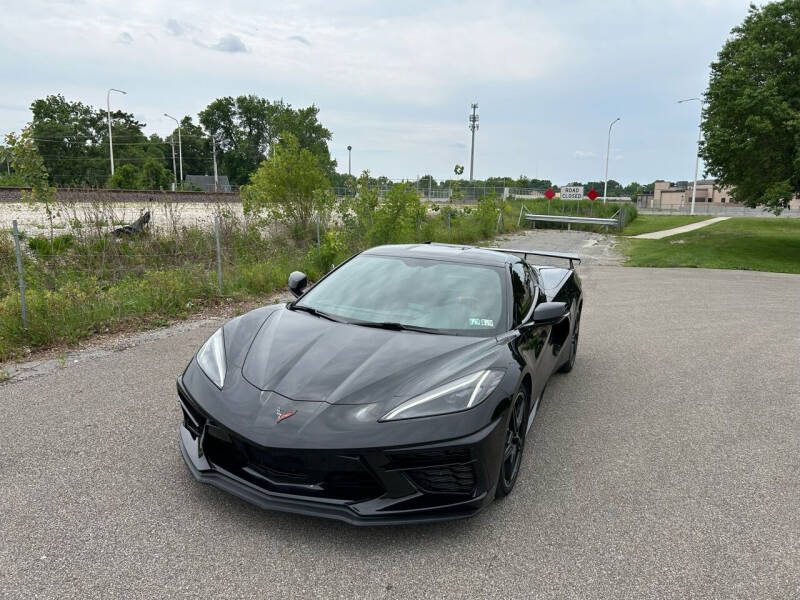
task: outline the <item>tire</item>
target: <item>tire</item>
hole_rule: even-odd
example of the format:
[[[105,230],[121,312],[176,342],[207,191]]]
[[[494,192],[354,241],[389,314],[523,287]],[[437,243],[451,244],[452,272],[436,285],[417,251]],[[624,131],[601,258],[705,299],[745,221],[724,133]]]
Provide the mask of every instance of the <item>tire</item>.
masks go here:
[[[495,497],[500,498],[507,496],[513,489],[519,474],[524,449],[527,430],[528,407],[530,395],[524,385],[515,397],[511,407],[502,456]]]
[[[579,338],[579,334],[581,313],[579,311],[574,327],[570,345],[570,355],[567,361],[557,370],[562,373],[567,373],[571,371],[575,363],[576,356]]]

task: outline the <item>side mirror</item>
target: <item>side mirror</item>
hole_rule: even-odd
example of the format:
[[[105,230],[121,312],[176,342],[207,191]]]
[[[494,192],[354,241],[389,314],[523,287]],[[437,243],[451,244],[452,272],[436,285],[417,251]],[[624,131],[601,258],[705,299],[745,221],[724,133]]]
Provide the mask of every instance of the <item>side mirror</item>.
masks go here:
[[[298,271],[293,271],[288,278],[288,287],[295,297],[300,297],[307,285],[307,277],[305,273]]]
[[[533,312],[531,325],[539,325],[554,324],[562,320],[568,313],[568,305],[564,302],[546,302],[538,305]]]

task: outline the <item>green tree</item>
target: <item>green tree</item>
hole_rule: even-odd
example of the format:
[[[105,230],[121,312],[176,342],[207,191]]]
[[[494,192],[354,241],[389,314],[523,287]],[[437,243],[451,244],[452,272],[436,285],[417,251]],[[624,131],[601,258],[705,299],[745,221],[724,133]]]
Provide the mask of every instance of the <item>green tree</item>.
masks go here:
[[[144,135],[143,130],[146,124],[136,120],[132,114],[121,111],[111,112],[112,126],[112,138],[114,149],[115,171],[123,164],[132,164],[138,167],[150,156],[155,157],[163,161],[165,156],[163,148],[156,145]],[[101,147],[108,165],[108,142],[107,129],[105,129],[101,137]],[[102,111],[103,116],[106,111]],[[160,145],[160,141],[155,143]]]
[[[25,185],[23,178],[19,173],[11,170],[12,155],[11,150],[8,146],[0,145],[0,186],[21,187]]]
[[[139,189],[141,177],[141,173],[139,168],[132,164],[128,163],[116,168],[114,175],[108,178],[106,187],[110,189]]]
[[[335,199],[331,191],[328,175],[317,156],[307,149],[301,148],[296,137],[290,133],[281,135],[281,142],[273,146],[270,155],[250,178],[250,183],[241,189],[244,210],[249,213],[263,214],[270,218],[287,223],[293,236],[297,239],[307,238],[311,231],[313,222],[316,216],[324,223],[333,205]]]
[[[633,181],[622,189],[622,195],[628,196],[635,201],[639,194],[644,191],[644,186],[635,181]]]
[[[264,159],[281,134],[285,132],[294,135],[300,147],[313,153],[326,174],[332,175],[334,162],[330,158],[327,144],[332,134],[317,121],[319,109],[314,106],[297,110],[282,101],[272,102],[254,95],[234,97],[225,97],[213,101],[198,115],[203,128],[217,140],[222,164],[233,183],[244,183]]]
[[[584,186],[584,193],[588,193],[593,188],[602,198],[605,186],[605,181],[589,181],[585,183],[575,181],[568,184],[571,186]],[[612,198],[625,195],[625,189],[620,183],[610,178],[607,183],[607,196]]]
[[[23,130],[19,138],[13,133],[6,135],[5,142],[6,148],[5,152],[7,159],[10,158],[11,166],[23,185],[30,188],[22,192],[22,199],[34,206],[40,205],[44,207],[50,226],[50,241],[52,247],[53,235],[53,225],[55,190],[49,183],[49,175],[42,157],[39,153],[33,137],[32,128],[29,126]]]
[[[391,243],[408,243],[419,241],[420,227],[426,216],[426,208],[416,191],[407,184],[395,184],[389,190],[384,199],[375,212],[374,226],[370,232],[371,244],[376,245]]]
[[[498,200],[496,194],[492,193],[479,199],[475,215],[479,226],[481,235],[487,237],[497,232],[498,219],[502,211],[502,201]]]
[[[313,105],[305,108],[293,109],[290,105],[281,103],[283,108],[279,113],[276,122],[277,131],[282,133],[287,132],[292,134],[296,137],[301,148],[307,149],[317,156],[321,166],[330,174],[334,173],[336,162],[331,160],[328,147],[328,142],[331,138],[331,132],[318,121],[319,108]]]
[[[552,181],[548,179],[539,179],[535,178],[530,180],[530,187],[535,189],[544,190],[548,189],[553,187]]]
[[[428,190],[437,190],[437,183],[431,174],[426,174],[419,179],[418,184],[418,189],[422,191],[425,196]]]
[[[190,116],[185,116],[181,121],[181,148],[183,159],[184,180],[187,175],[213,175],[213,157],[211,137],[204,131],[200,125],[194,123]],[[172,172],[172,149],[169,142],[174,141],[176,164],[178,160],[178,131],[177,126],[170,135],[165,136],[163,146],[168,169]],[[180,174],[180,165],[175,168]],[[219,174],[225,173],[221,168]]]
[[[148,157],[143,164],[139,171],[137,181],[137,188],[147,190],[163,190],[170,189],[173,179],[173,174],[169,171],[156,159],[152,157]],[[124,165],[120,169],[131,167],[133,165]]]
[[[365,170],[356,182],[353,196],[345,196],[338,205],[338,213],[347,237],[348,246],[353,249],[360,249],[367,237],[369,230],[373,227],[375,219],[375,213],[379,203],[378,187],[370,181],[369,171]]]
[[[800,32],[800,0],[784,0],[759,7],[752,4],[743,23],[733,29],[731,38],[726,42],[712,66],[702,125],[705,140],[701,152],[708,173],[716,177],[720,184],[733,186],[735,199],[750,206],[764,205],[772,211],[780,212],[800,189]]]
[[[78,102],[70,102],[60,95],[51,95],[31,103],[32,120],[31,125],[32,136],[48,170],[52,183],[61,186],[103,186],[110,175],[110,168],[107,117],[106,111]],[[150,157],[166,165],[166,144],[157,136],[146,137],[142,131],[145,124],[137,121],[132,114],[120,110],[111,113],[115,163],[116,168],[127,163],[138,167]]]
[[[52,176],[52,182],[59,186],[76,185],[102,185],[109,173],[108,149],[102,149],[102,141],[107,138],[107,130],[105,121],[100,113],[91,107],[80,102],[69,102],[61,95],[50,95],[45,98],[35,100],[30,107],[32,115],[31,128],[32,134],[43,157],[45,165]]]

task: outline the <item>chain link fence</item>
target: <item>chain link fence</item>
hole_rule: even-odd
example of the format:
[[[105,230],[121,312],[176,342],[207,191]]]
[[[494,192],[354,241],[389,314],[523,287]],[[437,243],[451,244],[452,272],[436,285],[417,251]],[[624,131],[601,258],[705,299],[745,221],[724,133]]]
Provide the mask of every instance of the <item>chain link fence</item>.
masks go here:
[[[286,224],[240,213],[225,205],[210,205],[207,217],[189,222],[180,214],[181,207],[141,206],[141,214],[154,214],[142,232],[126,232],[113,205],[98,205],[78,215],[74,206],[52,208],[60,216],[48,225],[48,221],[21,229],[15,219],[10,229],[0,232],[0,361],[26,354],[29,349],[76,342],[92,334],[140,326],[144,322],[157,325],[216,304],[264,297],[285,286],[287,274],[296,269],[305,271],[313,281],[352,253],[376,243],[404,243],[429,240],[462,243],[484,239],[514,223],[510,208],[492,200],[489,213],[471,207],[434,209],[418,204],[396,215],[379,206],[366,223],[357,223],[338,214],[312,220],[301,240],[291,234]],[[137,215],[129,213],[127,223]],[[164,212],[156,219],[155,210]]]
[[[580,201],[550,202],[542,198],[521,200],[488,196],[476,205],[422,204],[417,194],[408,193],[408,206],[399,211],[396,202],[382,202],[360,221],[337,208],[330,217],[312,219],[302,237],[292,236],[285,224],[242,213],[240,207],[210,203],[206,216],[186,218],[181,212],[192,207],[159,203],[139,207],[138,213],[128,212],[121,220],[118,206],[108,202],[52,207],[57,218],[20,227],[16,220],[8,230],[0,231],[0,361],[24,355],[32,348],[74,343],[95,333],[162,324],[216,304],[264,297],[285,286],[288,273],[296,269],[305,271],[313,281],[350,255],[371,245],[428,241],[471,243],[505,232],[530,226],[518,217],[523,210],[541,210],[560,214],[610,216],[620,207]],[[141,233],[126,231],[122,224],[147,213],[151,220]],[[601,232],[602,227],[578,226]],[[561,223],[541,225],[560,228]]]

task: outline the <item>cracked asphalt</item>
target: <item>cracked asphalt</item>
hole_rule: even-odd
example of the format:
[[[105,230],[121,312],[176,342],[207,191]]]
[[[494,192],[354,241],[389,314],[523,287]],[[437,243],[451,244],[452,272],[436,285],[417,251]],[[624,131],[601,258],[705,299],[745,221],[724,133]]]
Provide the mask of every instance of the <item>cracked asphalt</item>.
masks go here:
[[[800,596],[800,279],[796,275],[681,269],[637,269],[588,265],[580,268],[586,292],[578,361],[572,374],[553,376],[529,439],[518,484],[512,495],[471,520],[424,526],[364,529],[324,520],[262,511],[192,479],[179,455],[177,431],[180,418],[173,381],[216,324],[208,322],[18,382],[0,384],[0,598],[796,598]]]

